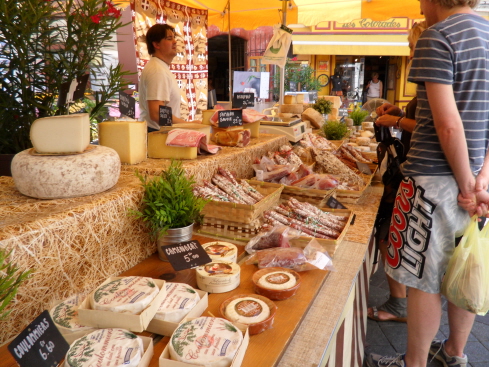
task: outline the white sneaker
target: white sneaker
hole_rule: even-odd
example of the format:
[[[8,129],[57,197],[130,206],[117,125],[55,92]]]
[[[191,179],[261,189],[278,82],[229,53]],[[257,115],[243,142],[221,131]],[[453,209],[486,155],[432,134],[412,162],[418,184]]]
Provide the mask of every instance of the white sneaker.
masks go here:
[[[446,340],[441,341],[435,339],[432,343],[430,348],[429,353],[432,357],[431,361],[436,358],[438,360],[442,363],[444,367],[467,367],[468,359],[465,354],[463,358],[456,356],[450,356],[446,353],[445,348],[445,344]]]

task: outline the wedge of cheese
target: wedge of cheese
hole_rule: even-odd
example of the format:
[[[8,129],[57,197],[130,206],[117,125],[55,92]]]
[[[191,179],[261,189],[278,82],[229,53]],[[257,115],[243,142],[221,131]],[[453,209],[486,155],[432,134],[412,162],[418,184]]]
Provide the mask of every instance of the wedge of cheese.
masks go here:
[[[148,157],[151,158],[181,159],[197,159],[197,147],[174,147],[166,146],[166,142],[168,134],[164,132],[152,132],[147,135],[148,137]]]
[[[242,126],[246,129],[249,129],[251,133],[251,138],[259,138],[260,134],[260,121],[256,121],[252,123],[247,123]]]
[[[297,104],[297,99],[295,95],[285,95],[284,98],[284,104]]]
[[[54,116],[41,118],[34,121],[30,130],[30,138],[36,152],[47,154],[57,154],[80,153],[84,151],[90,143],[90,122],[88,113],[78,114]]]
[[[99,144],[114,149],[118,154],[121,160],[121,163],[130,164],[136,164],[146,159],[147,151],[146,137],[147,133],[147,129],[146,122],[142,121],[106,121],[98,124],[99,140]]]
[[[212,117],[216,110],[212,109],[208,110],[206,110],[202,111],[202,123],[206,125],[212,125],[210,121],[211,116]]]

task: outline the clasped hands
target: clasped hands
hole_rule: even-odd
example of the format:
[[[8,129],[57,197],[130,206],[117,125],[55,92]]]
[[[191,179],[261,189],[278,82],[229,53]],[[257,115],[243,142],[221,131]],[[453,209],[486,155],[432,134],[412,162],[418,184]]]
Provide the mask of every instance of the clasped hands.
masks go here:
[[[477,214],[478,217],[485,217],[489,216],[489,193],[487,192],[489,185],[489,178],[484,176],[481,172],[476,178],[475,186],[473,190],[465,194],[459,193],[458,198],[458,205],[469,213],[470,216]]]

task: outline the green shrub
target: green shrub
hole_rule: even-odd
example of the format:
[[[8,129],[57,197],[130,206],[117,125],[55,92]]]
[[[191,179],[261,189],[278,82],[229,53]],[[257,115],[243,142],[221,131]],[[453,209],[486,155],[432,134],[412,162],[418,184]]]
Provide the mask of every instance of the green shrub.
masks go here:
[[[357,106],[349,114],[349,119],[350,117],[353,121],[353,124],[356,126],[360,126],[361,124],[364,120],[369,114],[369,112],[365,110],[364,110]]]
[[[321,128],[321,134],[329,140],[340,140],[344,138],[348,133],[348,129],[346,125],[343,123],[339,121],[335,120],[328,120]]]

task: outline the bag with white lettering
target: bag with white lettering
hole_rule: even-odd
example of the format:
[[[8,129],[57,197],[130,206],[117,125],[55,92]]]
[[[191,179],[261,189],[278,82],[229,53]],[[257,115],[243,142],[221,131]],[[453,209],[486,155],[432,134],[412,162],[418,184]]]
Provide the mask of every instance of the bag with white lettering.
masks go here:
[[[489,310],[489,225],[487,225],[480,231],[478,225],[477,216],[474,216],[466,229],[462,238],[459,244],[456,248],[448,264],[447,270],[442,283],[441,293],[452,303],[461,308],[473,313],[484,316]]]

